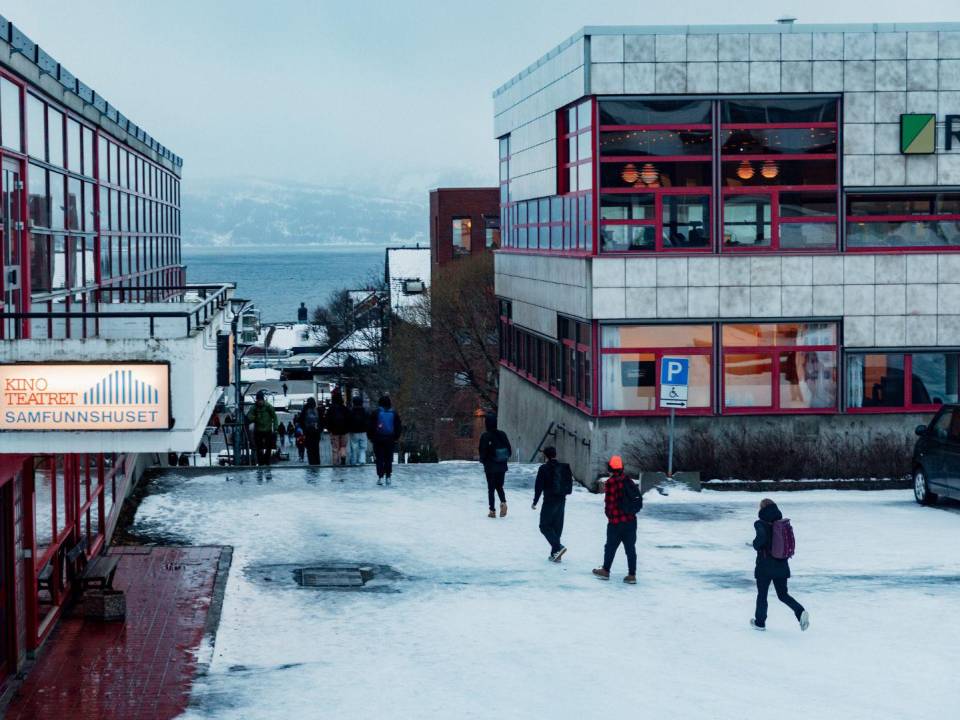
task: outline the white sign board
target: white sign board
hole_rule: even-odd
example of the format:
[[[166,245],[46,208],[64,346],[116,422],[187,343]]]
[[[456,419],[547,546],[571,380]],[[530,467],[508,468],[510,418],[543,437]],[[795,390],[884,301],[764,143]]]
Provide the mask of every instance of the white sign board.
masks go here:
[[[689,358],[663,357],[661,361],[660,392],[660,408],[687,408],[688,392]]]
[[[122,431],[167,430],[170,426],[169,364],[165,363],[46,363],[42,364],[0,364],[0,431]]]

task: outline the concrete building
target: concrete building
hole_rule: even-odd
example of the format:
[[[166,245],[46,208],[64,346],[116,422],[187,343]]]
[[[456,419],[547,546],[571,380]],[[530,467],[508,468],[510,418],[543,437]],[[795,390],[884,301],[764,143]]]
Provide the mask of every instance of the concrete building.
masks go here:
[[[945,402],[957,402],[960,330],[960,23],[584,28],[494,91],[494,124],[500,156],[502,249],[496,254],[496,287],[501,309],[501,422],[524,454],[532,452],[551,423],[560,428],[554,441],[584,479],[593,478],[609,454],[662,433],[666,411],[658,406],[660,359],[674,354],[690,359],[689,407],[679,412],[679,432],[776,429],[793,435],[868,438],[884,432],[907,433]]]
[[[187,286],[180,251],[180,180],[182,160],[77,78],[13,24],[0,17],[0,249],[2,253],[0,337],[0,683],[4,683],[45,640],[76,590],[78,574],[109,542],[127,491],[154,458],[196,450],[229,372],[232,285]]]

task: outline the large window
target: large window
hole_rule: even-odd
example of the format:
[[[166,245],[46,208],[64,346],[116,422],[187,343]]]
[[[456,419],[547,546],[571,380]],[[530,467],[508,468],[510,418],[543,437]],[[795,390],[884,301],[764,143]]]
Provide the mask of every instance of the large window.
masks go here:
[[[709,250],[711,246],[712,130],[713,103],[708,100],[600,100],[599,105],[600,195],[600,251],[607,252],[682,250]]]
[[[664,356],[685,357],[690,360],[688,403],[688,413],[710,413],[712,406],[712,377],[713,325],[621,325],[601,327],[601,394],[603,411],[643,414],[659,412],[659,389],[660,365]]]
[[[847,196],[847,224],[846,243],[850,249],[896,247],[960,247],[960,193],[932,193],[911,192],[901,193],[853,194]]]
[[[590,322],[580,322],[560,316],[558,320],[558,337],[560,341],[560,361],[561,395],[568,401],[588,410],[593,407],[592,328]]]
[[[917,352],[913,353],[866,353],[848,354],[846,360],[847,376],[846,392],[847,410],[871,412],[915,410],[930,411],[943,403],[958,403],[958,383],[960,379],[960,353]]]
[[[452,221],[452,237],[453,253],[455,257],[458,256],[469,255],[471,251],[472,220],[468,217],[462,218],[454,218]]]
[[[768,324],[722,324],[722,358],[723,406],[725,411],[750,412],[761,410],[787,412],[822,412],[835,410],[837,406],[837,326],[833,323],[772,323]]]
[[[562,194],[593,189],[593,150],[592,117],[593,105],[591,99],[562,110],[558,113],[558,154],[559,159],[558,194]]]
[[[837,243],[838,134],[837,125],[837,101],[833,99],[778,99],[721,101],[720,173],[723,202],[723,250],[767,249],[810,250],[834,248]]]
[[[21,126],[21,95],[20,90],[16,85],[5,78],[0,78],[0,140],[3,146],[19,152],[22,150]]]

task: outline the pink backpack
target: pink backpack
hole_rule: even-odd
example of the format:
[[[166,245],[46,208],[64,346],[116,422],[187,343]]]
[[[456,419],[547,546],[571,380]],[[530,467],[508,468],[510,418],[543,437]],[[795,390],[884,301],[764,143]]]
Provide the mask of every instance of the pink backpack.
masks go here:
[[[789,519],[786,518],[772,522],[772,538],[770,554],[775,559],[787,560],[795,554],[796,543],[794,533]]]

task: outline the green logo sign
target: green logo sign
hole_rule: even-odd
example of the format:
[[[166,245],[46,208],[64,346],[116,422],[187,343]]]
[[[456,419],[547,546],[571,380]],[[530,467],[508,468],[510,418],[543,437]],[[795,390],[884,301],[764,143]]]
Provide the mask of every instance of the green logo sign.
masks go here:
[[[900,152],[904,154],[931,154],[935,152],[936,138],[936,115],[927,113],[920,113],[916,114],[901,114],[900,119]]]

